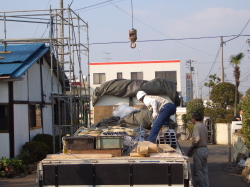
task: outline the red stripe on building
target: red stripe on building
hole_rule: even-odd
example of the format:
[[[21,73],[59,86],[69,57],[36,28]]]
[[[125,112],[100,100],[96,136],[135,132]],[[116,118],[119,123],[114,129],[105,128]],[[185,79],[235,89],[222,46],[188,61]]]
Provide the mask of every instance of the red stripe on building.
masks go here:
[[[128,64],[148,64],[152,63],[150,64],[155,63],[180,63],[180,60],[171,60],[169,61],[141,61],[125,62],[107,62],[103,63],[105,62],[101,63],[91,63],[88,65],[113,65]]]

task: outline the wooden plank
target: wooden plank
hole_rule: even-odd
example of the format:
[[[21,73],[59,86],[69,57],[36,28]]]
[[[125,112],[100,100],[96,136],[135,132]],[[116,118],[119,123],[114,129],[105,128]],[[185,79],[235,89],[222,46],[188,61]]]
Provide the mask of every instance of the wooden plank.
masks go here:
[[[0,54],[7,54],[12,53],[12,51],[0,51]]]
[[[94,149],[92,150],[68,150],[69,153],[74,154],[110,154],[115,157],[120,157],[122,154],[122,149]]]
[[[159,152],[162,153],[174,152],[177,151],[168,144],[159,144],[158,147]]]
[[[50,154],[46,156],[46,159],[79,159],[94,158],[110,158],[113,156],[110,154]]]

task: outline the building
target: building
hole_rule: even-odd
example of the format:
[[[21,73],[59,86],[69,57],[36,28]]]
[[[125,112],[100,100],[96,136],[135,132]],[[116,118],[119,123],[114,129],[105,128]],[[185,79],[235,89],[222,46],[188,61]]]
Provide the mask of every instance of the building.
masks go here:
[[[149,81],[155,78],[163,78],[172,81],[176,83],[177,92],[181,92],[181,79],[180,64],[180,60],[162,60],[160,61],[143,61],[121,62],[113,62],[91,63],[89,64],[90,84],[91,89],[90,93],[93,93],[94,89],[99,86],[103,83],[115,79],[129,79],[136,80],[136,79]],[[103,117],[108,117],[108,115],[112,115],[112,109],[117,105],[133,103],[132,105],[136,106],[140,105],[136,98],[131,98],[117,97],[108,95],[104,95],[100,101],[95,105],[95,110],[93,106],[91,109],[94,116],[92,118],[94,123],[98,122],[99,119]],[[97,114],[101,117],[96,117]],[[103,109],[103,108],[105,108],[105,113]]]
[[[154,61],[141,61],[119,62],[112,62],[90,63],[89,65],[90,77],[92,77],[90,80],[90,87],[94,89],[102,83],[114,79],[134,79],[149,80],[153,79],[157,77],[162,78],[173,81],[177,84],[177,91],[181,93],[181,79],[180,64],[180,60],[156,60]]]
[[[5,49],[4,45],[0,45],[0,157],[6,157],[8,158],[17,156],[20,152],[23,145],[27,142],[31,141],[32,139],[37,133],[52,134],[53,117],[52,106],[52,99],[51,101],[52,94],[62,94],[62,77],[59,77],[54,70],[56,66],[55,62],[51,68],[50,55],[50,48],[44,44],[35,43],[37,44],[28,44],[8,45]]]

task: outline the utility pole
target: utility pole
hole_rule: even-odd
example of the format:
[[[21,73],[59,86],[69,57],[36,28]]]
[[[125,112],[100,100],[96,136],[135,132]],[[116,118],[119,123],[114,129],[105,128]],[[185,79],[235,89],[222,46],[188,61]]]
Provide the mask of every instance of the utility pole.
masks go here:
[[[224,42],[223,41],[223,37],[221,37],[220,54],[221,52],[221,81],[223,84],[224,80],[224,72],[223,57],[223,46]]]
[[[199,90],[198,85],[198,68],[196,68],[196,98],[200,97],[199,96],[199,91],[198,88]]]
[[[189,60],[185,62],[189,64],[190,73],[192,76],[192,72],[194,69],[194,67],[192,67],[192,62],[194,62],[194,60]],[[191,78],[191,100],[193,100],[193,77],[192,79],[193,75]]]

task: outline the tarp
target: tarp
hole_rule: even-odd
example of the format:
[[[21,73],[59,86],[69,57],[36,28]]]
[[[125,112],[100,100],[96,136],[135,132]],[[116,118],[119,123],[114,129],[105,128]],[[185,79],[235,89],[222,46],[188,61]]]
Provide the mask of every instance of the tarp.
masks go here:
[[[135,97],[137,92],[140,90],[145,91],[147,94],[152,95],[167,95],[176,106],[180,106],[180,101],[179,94],[176,90],[176,84],[172,81],[160,78],[156,78],[150,81],[142,80],[140,80],[115,79],[104,83],[99,87],[96,87],[96,88],[93,93],[92,99],[92,103],[94,107],[95,106],[99,99],[104,95],[111,95],[119,97]]]
[[[148,110],[147,107],[142,107],[139,111],[133,112],[129,115],[124,117],[125,118],[120,119],[120,117],[114,116],[112,116],[108,118],[100,120],[98,123],[92,125],[91,128],[108,128],[109,126],[113,126],[132,127],[139,127],[141,124],[142,122],[142,127],[146,129],[151,129],[152,121],[152,111]],[[171,118],[169,122],[170,128],[170,129],[174,129],[178,126],[177,125]]]

